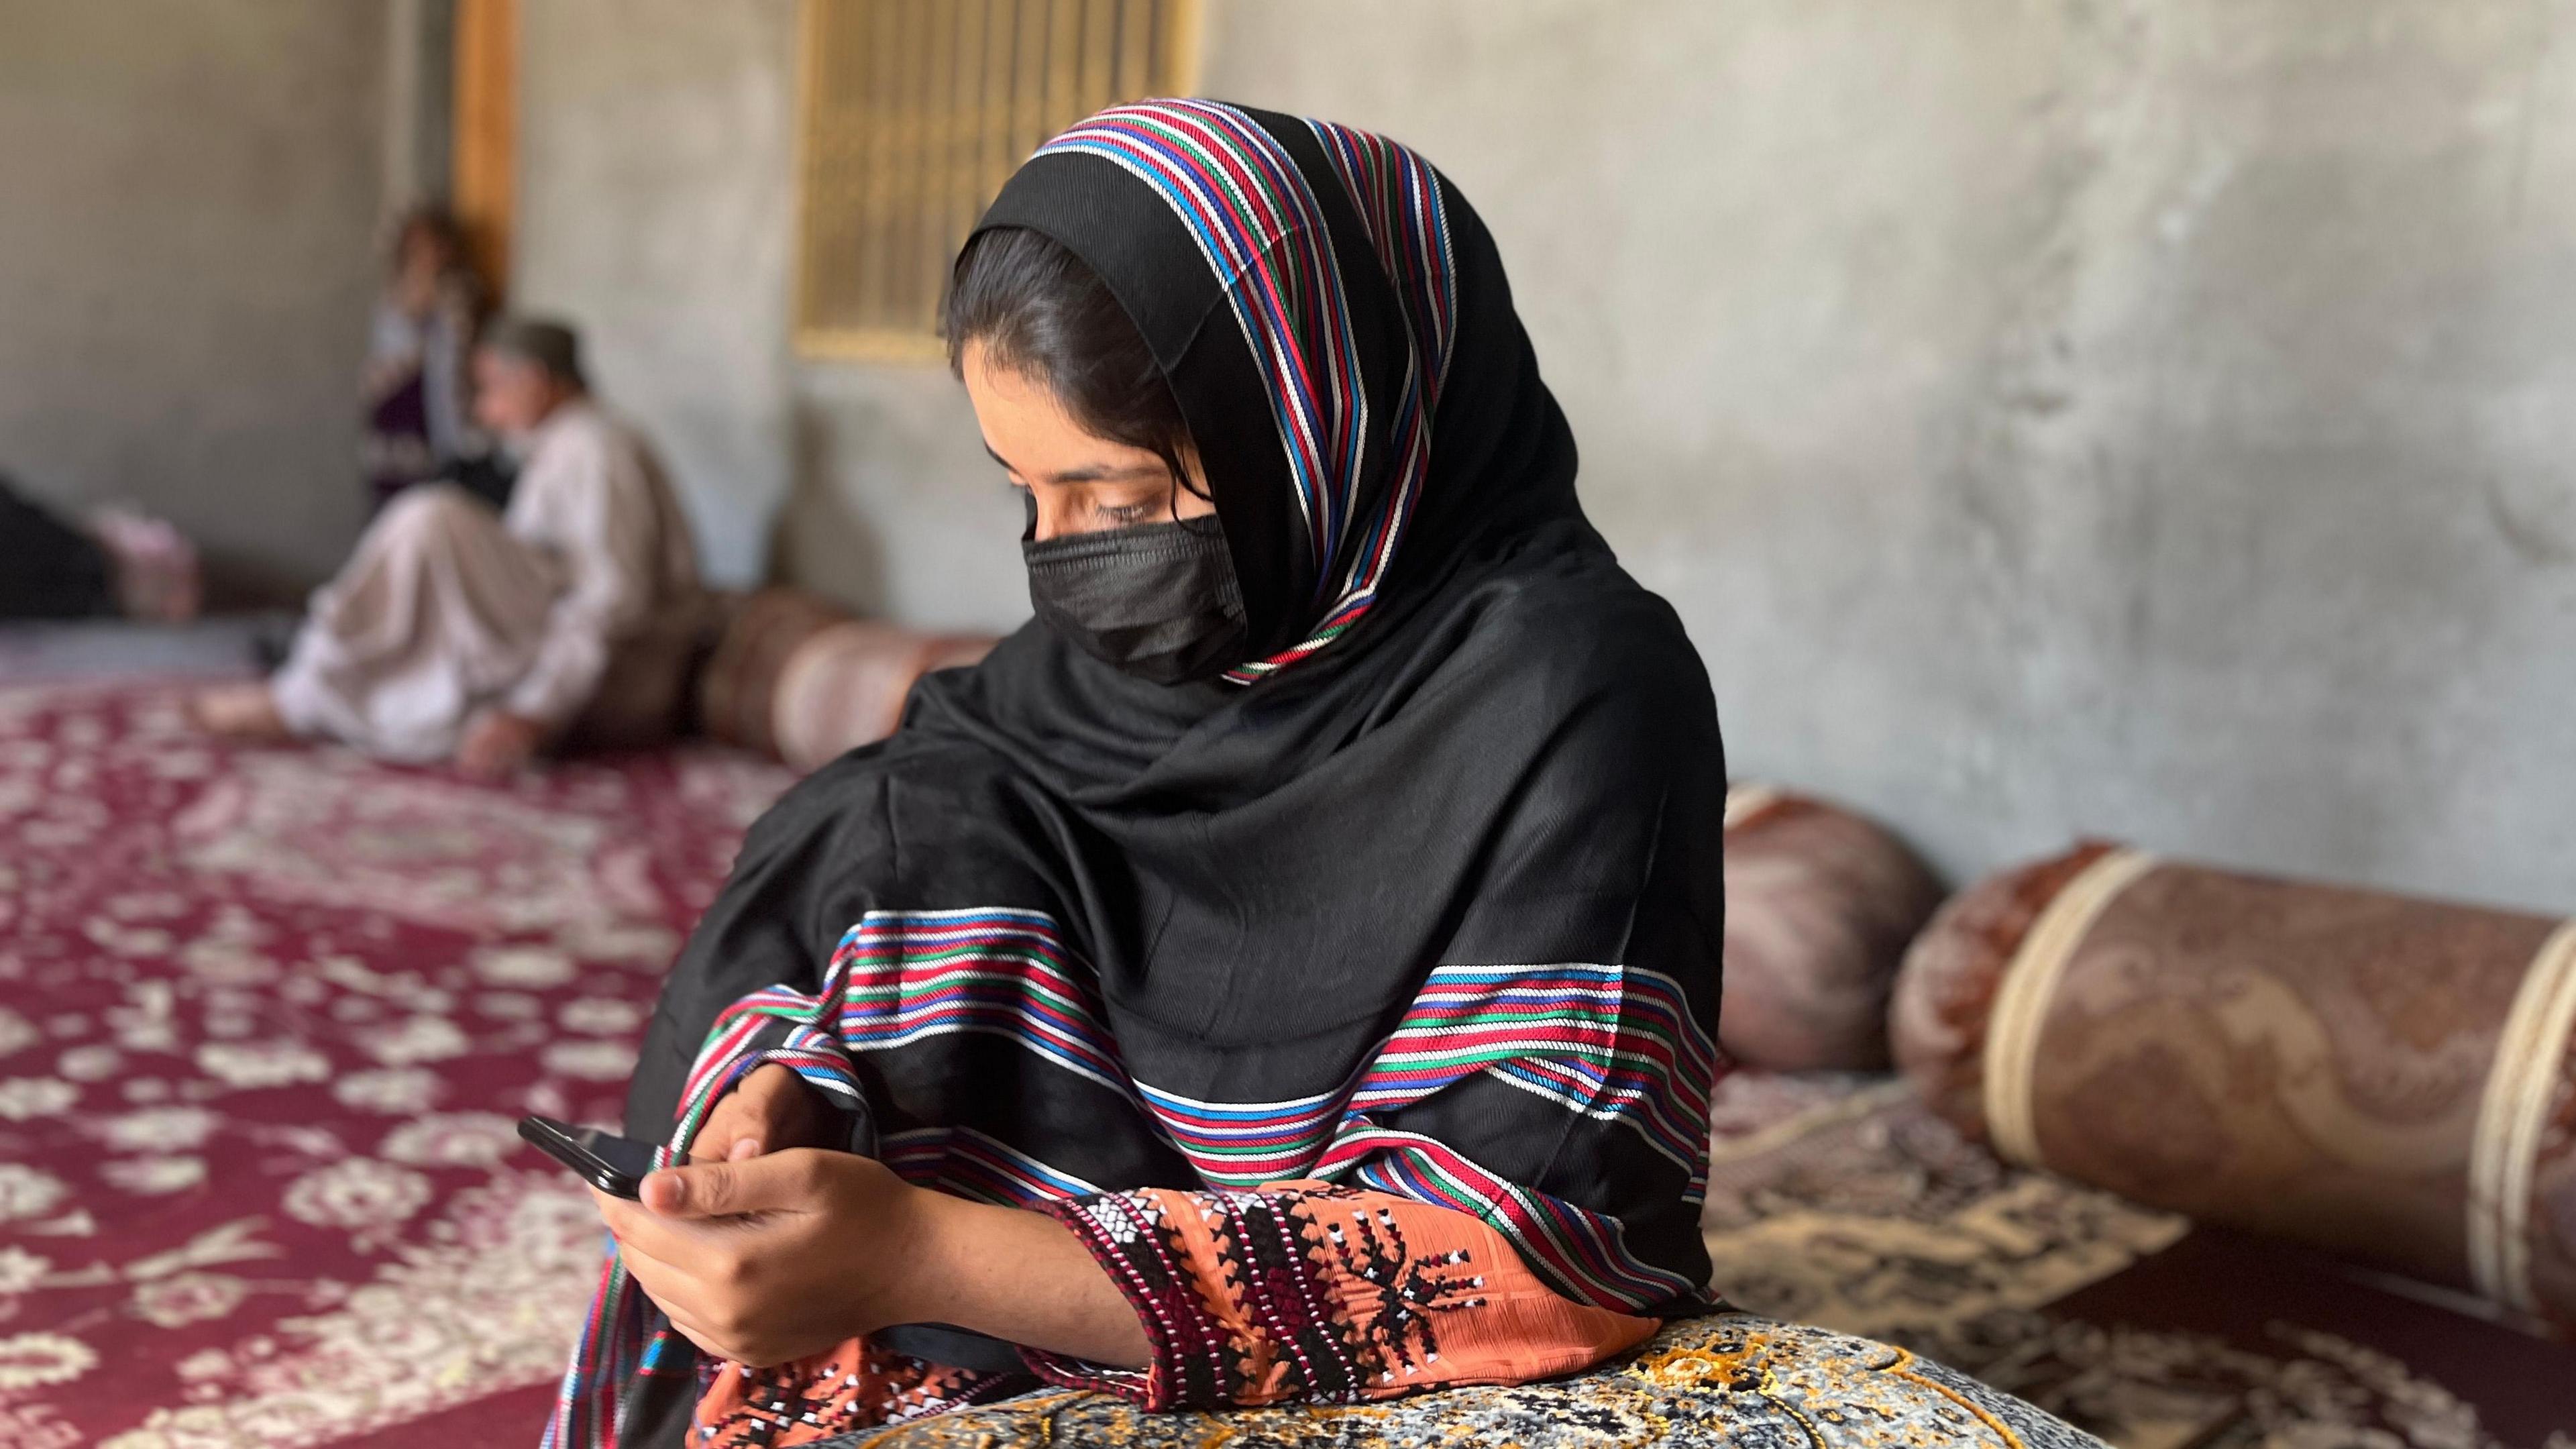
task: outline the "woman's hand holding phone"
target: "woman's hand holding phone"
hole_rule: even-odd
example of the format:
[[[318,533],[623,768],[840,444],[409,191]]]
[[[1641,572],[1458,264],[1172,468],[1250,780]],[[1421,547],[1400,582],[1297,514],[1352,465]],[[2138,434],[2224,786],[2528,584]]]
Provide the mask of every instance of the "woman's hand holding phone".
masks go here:
[[[720,1099],[698,1131],[689,1156],[692,1162],[736,1161],[793,1148],[832,1146],[833,1113],[791,1068],[771,1063],[753,1070]]]
[[[816,1352],[886,1323],[888,1266],[901,1260],[913,1190],[875,1160],[840,1151],[809,1150],[837,1146],[834,1115],[817,1094],[786,1066],[757,1067],[721,1097],[697,1132],[686,1164],[649,1175],[636,1202],[593,1190],[602,1214],[638,1284],[701,1350],[742,1363],[765,1365]]]
[[[712,1355],[759,1368],[807,1356],[892,1325],[951,1324],[1003,1339],[1121,1366],[1142,1367],[1151,1355],[1140,1319],[1072,1232],[1043,1213],[981,1204],[911,1185],[874,1159],[841,1149],[839,1116],[791,1070],[770,1064],[746,1075],[708,1115],[686,1165],[651,1172],[633,1201],[594,1191],[600,1211],[638,1285],[691,1341]]]
[[[1070,1229],[1043,1213],[974,1202],[908,1184],[873,1159],[833,1150],[791,1149],[733,1161],[697,1163],[656,1171],[644,1180],[640,1203],[594,1193],[629,1271],[684,1335],[710,1354],[757,1368],[802,1358],[891,1325],[951,1324],[1003,1340],[1133,1369],[1150,1362],[1151,1348],[1139,1316]]]
[[[918,1316],[914,1293],[930,1194],[905,1183],[877,1161],[846,1152],[792,1148],[724,1161],[699,1160],[647,1176],[639,1203],[593,1192],[634,1279],[690,1340],[713,1355],[762,1367],[825,1350],[849,1338]]]

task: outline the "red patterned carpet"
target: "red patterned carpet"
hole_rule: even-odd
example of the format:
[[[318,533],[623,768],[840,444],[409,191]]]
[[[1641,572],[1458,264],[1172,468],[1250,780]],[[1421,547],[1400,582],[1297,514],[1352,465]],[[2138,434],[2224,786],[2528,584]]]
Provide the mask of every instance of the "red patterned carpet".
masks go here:
[[[189,732],[167,690],[64,685],[0,690],[0,1449],[244,1449],[362,1441],[380,1449],[532,1445],[599,1260],[596,1217],[574,1181],[514,1138],[523,1111],[611,1121],[659,975],[752,819],[787,781],[778,768],[706,749],[566,765],[505,789],[369,764],[340,751],[218,749]],[[1722,1289],[1748,1308],[1903,1342],[2071,1417],[2125,1449],[2576,1449],[2572,1351],[2400,1295],[2315,1256],[2215,1236],[2075,1184],[2005,1168],[1937,1121],[1902,1086],[1874,1079],[1736,1075],[1722,1094],[1706,1231]]]
[[[677,938],[725,872],[744,826],[786,783],[784,772],[730,753],[701,749],[566,765],[507,788],[373,765],[338,750],[217,748],[191,733],[168,690],[73,685],[0,689],[0,1447],[190,1449],[319,1444],[531,1444],[598,1263],[597,1220],[573,1180],[514,1138],[522,1112],[614,1121],[634,1042]]]

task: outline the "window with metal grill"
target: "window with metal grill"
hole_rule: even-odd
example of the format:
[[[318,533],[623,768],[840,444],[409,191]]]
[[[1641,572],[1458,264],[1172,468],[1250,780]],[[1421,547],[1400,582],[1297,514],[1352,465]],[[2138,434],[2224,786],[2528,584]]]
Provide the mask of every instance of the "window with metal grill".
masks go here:
[[[936,316],[951,259],[970,226],[1017,165],[1042,141],[1102,106],[1152,95],[1186,93],[1196,44],[1197,0],[805,0],[797,343],[806,356],[887,359],[938,357]]]

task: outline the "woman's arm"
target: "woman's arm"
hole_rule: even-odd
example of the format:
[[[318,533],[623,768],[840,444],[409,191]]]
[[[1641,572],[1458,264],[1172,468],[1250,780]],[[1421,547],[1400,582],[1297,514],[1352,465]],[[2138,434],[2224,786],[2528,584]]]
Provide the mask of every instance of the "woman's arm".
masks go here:
[[[797,1150],[666,1170],[647,1178],[642,1204],[599,1198],[627,1268],[680,1332],[708,1353],[755,1370],[789,1364],[789,1375],[848,1373],[847,1343],[896,1322],[949,1322],[1024,1346],[1032,1366],[1054,1382],[1118,1393],[1152,1409],[1248,1406],[1299,1400],[1358,1402],[1446,1384],[1520,1382],[1580,1369],[1647,1337],[1654,1321],[1569,1301],[1535,1278],[1504,1236],[1471,1214],[1380,1193],[1306,1181],[1222,1194],[1151,1188],[1073,1200],[1041,1212],[977,1204],[906,1184],[876,1161],[839,1151]]]
[[[1141,1321],[1088,1248],[1065,1225],[1042,1213],[975,1203],[906,1184],[878,1162],[850,1153],[798,1149],[750,1158],[667,1169],[647,1177],[641,1204],[600,1195],[601,1211],[639,1285],[692,1341],[711,1354],[758,1368],[800,1358],[889,1325],[912,1322],[948,1323],[1046,1351],[1113,1367],[1142,1368],[1152,1355]]]

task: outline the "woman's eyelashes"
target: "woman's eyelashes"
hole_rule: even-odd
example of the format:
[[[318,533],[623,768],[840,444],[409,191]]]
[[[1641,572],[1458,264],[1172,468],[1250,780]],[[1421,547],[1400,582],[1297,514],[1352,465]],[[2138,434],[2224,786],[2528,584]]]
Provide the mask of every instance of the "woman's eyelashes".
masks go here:
[[[1056,516],[1087,521],[1087,531],[1099,531],[1130,526],[1147,521],[1157,512],[1163,500],[1154,499],[1114,502],[1084,491],[1074,491],[1066,497],[1065,485],[1050,485],[1054,490],[1044,496],[1054,502]],[[1005,473],[1005,485],[1029,507],[1038,508],[1041,502],[1040,492],[1014,474]]]

